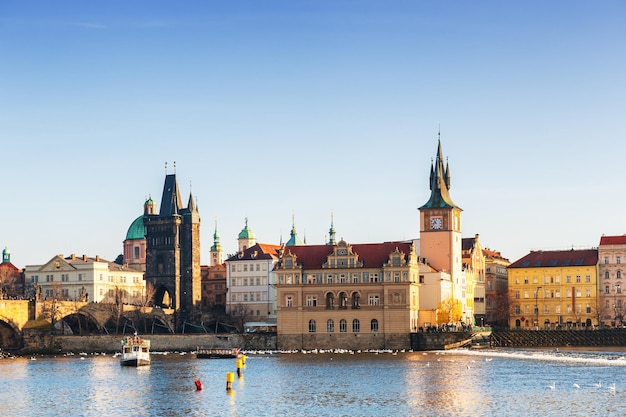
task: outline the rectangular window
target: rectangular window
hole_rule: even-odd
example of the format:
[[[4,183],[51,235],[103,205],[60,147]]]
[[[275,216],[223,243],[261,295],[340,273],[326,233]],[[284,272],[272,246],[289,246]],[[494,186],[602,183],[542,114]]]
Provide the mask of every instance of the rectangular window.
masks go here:
[[[604,259],[604,264],[608,264],[609,262],[609,260],[608,256],[605,256]]]
[[[571,281],[571,276],[567,275],[569,276],[566,276],[566,283],[570,283]]]
[[[616,256],[616,262],[617,264],[621,264],[621,256],[617,255],[619,256]]]
[[[316,307],[317,305],[317,300],[316,296],[307,296],[307,306],[310,307]]]
[[[515,299],[520,299],[520,292],[521,291],[517,290],[515,292]]]
[[[586,275],[585,280],[586,283],[590,283],[591,281],[591,277],[590,275]]]
[[[293,298],[291,296],[287,296],[286,299],[286,307],[293,307]]]
[[[517,304],[514,308],[515,314],[517,314],[517,315],[521,314],[520,306],[518,305]]]
[[[557,304],[555,307],[555,314],[560,314],[561,312],[561,306]]]
[[[379,304],[380,299],[378,295],[370,295],[369,298],[369,305],[376,306],[380,305]]]
[[[328,284],[332,284],[333,282],[333,275],[329,274],[327,277],[327,282]]]
[[[248,271],[248,266],[249,265],[245,264],[243,266],[243,271],[246,272]]]
[[[581,282],[581,277],[582,276],[578,275],[576,277],[576,282],[579,283]]]

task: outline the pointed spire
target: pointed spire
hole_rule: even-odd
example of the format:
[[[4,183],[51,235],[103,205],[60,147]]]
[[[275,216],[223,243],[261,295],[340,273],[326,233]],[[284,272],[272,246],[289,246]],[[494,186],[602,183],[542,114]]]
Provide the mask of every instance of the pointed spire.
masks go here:
[[[327,244],[330,245],[334,245],[336,244],[336,240],[335,235],[336,234],[334,226],[334,214],[331,210],[331,225],[329,231],[329,240]]]
[[[303,245],[303,243],[297,235],[296,229],[295,226],[295,215],[296,214],[292,213],[292,228],[290,234],[290,238],[285,245],[288,246],[292,246]]]
[[[446,160],[445,167],[440,137],[440,131],[439,134],[437,152],[434,164],[431,163],[430,184],[431,195],[429,201],[419,209],[426,208],[460,208],[453,203],[449,195],[450,183],[449,167]]]
[[[222,250],[221,244],[220,243],[220,239],[217,226],[217,216],[215,216],[215,227],[213,237],[214,242],[212,247],[210,248],[211,252],[218,252]]]

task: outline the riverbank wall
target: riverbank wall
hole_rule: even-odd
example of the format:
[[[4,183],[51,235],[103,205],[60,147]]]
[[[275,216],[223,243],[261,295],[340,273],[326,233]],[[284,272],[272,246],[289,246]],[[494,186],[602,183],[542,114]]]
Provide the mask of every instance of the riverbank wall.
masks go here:
[[[246,334],[171,334],[139,335],[150,340],[152,352],[186,352],[195,351],[198,347],[211,348],[231,348],[236,347],[246,350],[276,350],[276,334],[269,333],[262,334],[244,333]],[[21,352],[25,354],[40,353],[44,354],[71,353],[112,353],[121,351],[121,341],[124,335],[106,335],[72,336],[49,335],[44,338],[40,336],[34,337],[30,342],[26,342]]]

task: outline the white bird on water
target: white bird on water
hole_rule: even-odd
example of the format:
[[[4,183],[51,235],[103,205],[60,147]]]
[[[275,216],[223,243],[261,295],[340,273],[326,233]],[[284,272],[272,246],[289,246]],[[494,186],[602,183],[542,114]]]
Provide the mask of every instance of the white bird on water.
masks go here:
[[[615,383],[612,384],[608,387],[609,391],[615,392],[616,388]]]
[[[573,386],[574,388],[578,389],[581,387],[576,383],[574,383]]]
[[[551,383],[553,384],[547,386],[547,388],[552,389],[550,390],[555,390],[555,382]]]
[[[598,383],[594,384],[594,386],[599,388],[602,387],[602,384],[600,380]]]

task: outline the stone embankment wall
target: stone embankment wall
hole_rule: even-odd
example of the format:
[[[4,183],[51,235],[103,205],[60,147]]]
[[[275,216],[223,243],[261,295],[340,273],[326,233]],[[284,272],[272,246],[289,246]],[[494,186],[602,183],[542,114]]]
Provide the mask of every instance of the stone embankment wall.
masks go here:
[[[556,347],[577,346],[582,347],[605,346],[626,346],[626,329],[616,329],[578,330],[526,330],[494,331],[491,335],[491,345],[494,347]]]
[[[464,341],[472,338],[472,332],[425,332],[421,333],[415,333],[411,334],[411,349],[421,351],[432,350],[444,350],[446,345],[450,345]]]
[[[276,335],[271,333],[267,334],[195,334],[139,335],[151,341],[151,351],[155,352],[164,351],[193,351],[199,347],[216,348],[230,348],[237,347],[247,350],[276,350]],[[58,353],[62,352],[111,353],[121,351],[121,341],[124,335],[93,335],[91,336],[53,336],[45,338],[38,337],[25,344],[24,352]]]

